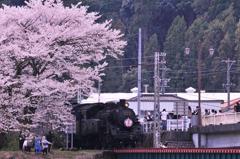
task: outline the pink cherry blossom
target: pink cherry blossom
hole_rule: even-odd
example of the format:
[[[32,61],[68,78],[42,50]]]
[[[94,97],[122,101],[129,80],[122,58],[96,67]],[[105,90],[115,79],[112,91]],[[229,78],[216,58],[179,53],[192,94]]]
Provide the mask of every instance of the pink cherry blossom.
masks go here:
[[[101,16],[97,13],[87,13],[87,6],[81,6],[81,3],[68,7],[64,7],[61,0],[30,0],[25,6],[17,7],[4,5],[0,10],[0,93],[0,114],[1,118],[0,123],[0,131],[7,131],[24,127],[25,122],[18,122],[30,117],[33,126],[39,126],[39,123],[46,123],[50,124],[52,129],[59,128],[63,122],[74,119],[70,113],[70,107],[64,104],[76,95],[76,91],[80,88],[83,93],[87,95],[92,90],[94,85],[97,80],[101,80],[102,72],[107,65],[105,60],[108,55],[117,58],[123,54],[123,49],[126,45],[122,35],[119,30],[112,29],[111,21],[107,21],[103,23],[97,23],[96,20]],[[32,107],[36,108],[35,113],[31,114],[22,112],[27,107]]]

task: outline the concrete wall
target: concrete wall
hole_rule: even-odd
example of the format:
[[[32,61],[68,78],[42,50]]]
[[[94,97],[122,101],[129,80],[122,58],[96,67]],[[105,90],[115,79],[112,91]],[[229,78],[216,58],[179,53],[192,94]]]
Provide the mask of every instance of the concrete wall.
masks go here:
[[[209,148],[219,148],[236,147],[240,147],[240,132],[236,133],[231,133],[213,134],[207,134],[201,135],[201,143],[202,147]],[[193,142],[195,147],[198,147],[198,134],[193,134],[192,136]]]
[[[208,148],[215,147],[213,148],[217,147],[215,148],[222,147],[240,147],[240,132],[238,133],[221,134],[210,134],[206,135],[206,144]]]

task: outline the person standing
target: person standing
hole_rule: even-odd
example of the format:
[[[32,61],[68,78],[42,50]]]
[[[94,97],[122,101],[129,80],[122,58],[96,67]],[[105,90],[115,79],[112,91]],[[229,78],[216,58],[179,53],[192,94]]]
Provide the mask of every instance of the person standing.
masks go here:
[[[28,142],[26,138],[23,143],[22,150],[23,152],[27,152],[28,150]]]
[[[166,109],[162,109],[164,110],[161,112],[161,117],[163,129],[164,130],[168,129],[167,128],[167,121],[168,111],[167,113]]]
[[[189,105],[188,107],[188,118],[191,119],[192,115],[192,109]]]
[[[38,153],[42,152],[41,139],[40,137],[36,136],[34,140],[35,142],[34,143],[35,153]]]
[[[196,108],[193,113],[193,115],[198,115],[199,110],[199,106],[196,106]]]
[[[52,143],[53,143],[53,134],[50,130],[49,132],[46,136],[47,140],[48,141]],[[52,151],[51,150],[52,144],[48,145],[48,152]]]
[[[19,137],[19,150],[22,150],[23,145],[25,138],[22,132],[20,132]]]
[[[42,147],[42,151],[44,155],[44,153],[47,154],[48,152],[48,146],[53,143],[49,142],[49,140],[48,142],[45,136],[43,136],[41,141]]]

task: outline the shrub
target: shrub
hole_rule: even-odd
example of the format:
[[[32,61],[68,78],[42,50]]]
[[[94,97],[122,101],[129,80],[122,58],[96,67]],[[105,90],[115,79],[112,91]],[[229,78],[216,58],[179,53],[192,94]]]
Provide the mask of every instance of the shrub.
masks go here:
[[[19,134],[15,132],[10,132],[8,133],[1,133],[0,136],[0,149],[3,150],[15,151],[19,149],[19,142],[18,138]]]

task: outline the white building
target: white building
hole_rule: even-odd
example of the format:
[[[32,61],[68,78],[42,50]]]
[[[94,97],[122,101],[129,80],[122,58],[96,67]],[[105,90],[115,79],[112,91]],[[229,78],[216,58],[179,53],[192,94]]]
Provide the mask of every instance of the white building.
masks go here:
[[[163,95],[160,95],[159,99],[160,103],[159,102],[161,112],[164,108],[168,112],[174,112],[176,115],[176,113],[180,115],[185,115],[187,114],[188,106],[188,102],[184,99],[172,94],[167,94]],[[154,94],[142,94],[141,98],[140,99],[141,103],[140,105],[141,115],[139,116],[143,117],[145,115],[146,111],[153,112],[154,110]],[[130,108],[134,110],[135,113],[137,113],[138,105],[137,101],[137,97],[135,97],[128,100],[129,106]]]
[[[186,92],[174,93],[167,93],[166,92],[165,97],[160,97],[160,109],[161,111],[164,107],[167,111],[171,112],[172,111],[176,111],[175,105],[181,101],[185,103],[186,108],[191,107],[192,111],[196,109],[196,106],[198,106],[198,94],[195,89],[190,87],[190,88],[186,89]],[[98,93],[94,93],[90,95],[87,99],[83,100],[82,103],[95,103],[100,102],[104,103],[114,101],[119,101],[119,99],[124,99],[128,100],[130,108],[132,108],[137,114],[137,88],[133,88],[131,93],[100,93],[100,96]],[[227,102],[227,93],[210,93],[202,91],[201,94],[201,109],[204,114],[205,109],[211,110],[213,109],[217,111],[220,110],[224,102]],[[149,110],[149,111],[153,111],[154,105],[154,93],[142,93],[140,109],[142,113],[143,112]],[[231,93],[230,100],[234,100],[235,99],[240,98],[240,93]],[[183,104],[179,104],[181,108]]]
[[[192,111],[194,111],[198,105],[198,94],[191,94],[190,98],[189,99],[185,92],[185,95],[182,93],[168,93],[164,95],[160,95],[160,110],[161,112],[164,108],[168,112],[174,112],[176,115],[177,111],[179,115],[186,115],[188,110],[188,106],[190,106]],[[145,111],[153,111],[154,109],[154,95],[153,93],[151,93],[146,94],[142,94],[141,98],[140,99],[141,103],[140,108],[141,112],[141,116],[143,116]],[[211,110],[213,109],[217,111],[221,109],[221,105],[223,102],[223,100],[217,99],[207,99],[202,97],[201,100],[201,109],[204,114],[205,109]],[[130,109],[131,107],[137,114],[137,97],[134,97],[128,100],[129,104]],[[196,95],[196,99],[194,98]]]

